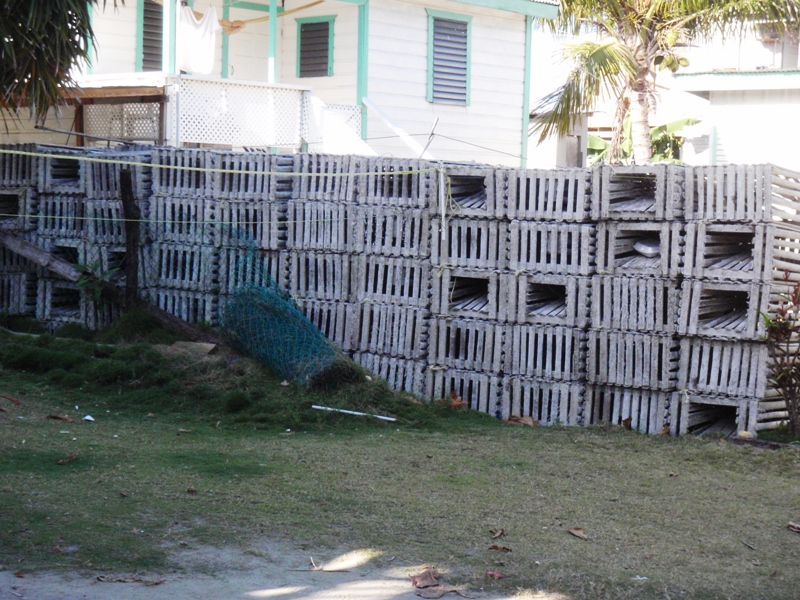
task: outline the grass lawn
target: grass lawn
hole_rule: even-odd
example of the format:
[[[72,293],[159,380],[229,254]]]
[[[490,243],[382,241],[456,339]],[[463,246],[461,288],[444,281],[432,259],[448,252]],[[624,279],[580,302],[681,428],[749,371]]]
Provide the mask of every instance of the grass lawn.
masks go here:
[[[800,536],[786,528],[788,521],[800,522],[800,451],[764,451],[716,440],[644,436],[618,428],[557,428],[509,426],[488,417],[410,403],[375,381],[349,385],[337,391],[313,392],[285,386],[247,361],[224,356],[201,360],[178,356],[167,359],[145,346],[99,346],[89,342],[14,337],[0,331],[0,392],[21,402],[0,398],[0,498],[0,569],[12,570],[144,571],[171,568],[171,552],[184,548],[227,545],[255,552],[261,539],[285,540],[309,549],[370,549],[395,557],[399,564],[433,564],[452,581],[497,591],[554,590],[570,598],[796,598],[800,582]],[[395,424],[310,410],[313,402],[398,416]],[[584,528],[588,542],[566,532],[570,527]],[[486,570],[500,570],[503,580],[487,581]],[[47,419],[48,415],[67,416],[76,422]],[[490,529],[506,533],[492,540]],[[495,543],[511,552],[489,549]]]

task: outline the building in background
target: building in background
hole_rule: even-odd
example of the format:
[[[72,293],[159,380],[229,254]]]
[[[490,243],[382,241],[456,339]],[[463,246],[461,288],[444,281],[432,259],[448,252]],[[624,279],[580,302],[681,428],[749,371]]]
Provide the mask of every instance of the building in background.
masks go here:
[[[258,2],[231,0],[131,0],[114,8],[113,3],[97,6],[92,19],[97,39],[91,61],[77,77],[79,102],[61,110],[60,120],[49,120],[47,127],[83,133],[87,137],[32,130],[24,121],[0,142],[38,141],[81,144],[103,142],[87,135],[123,140],[233,148],[264,148],[382,155],[523,166],[527,165],[533,25],[533,17],[553,18],[558,12],[558,0],[269,0]],[[180,57],[198,58],[210,52],[209,71],[200,73]]]

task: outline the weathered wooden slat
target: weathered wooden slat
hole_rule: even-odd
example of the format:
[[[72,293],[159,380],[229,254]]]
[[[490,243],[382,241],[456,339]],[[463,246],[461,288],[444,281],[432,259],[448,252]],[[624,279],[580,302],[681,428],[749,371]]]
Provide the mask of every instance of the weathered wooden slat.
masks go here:
[[[502,398],[504,378],[499,375],[451,369],[445,369],[429,368],[427,378],[427,396],[433,400],[450,399],[452,393],[464,400],[470,409],[493,415],[499,414],[503,417],[503,409]]]
[[[506,377],[504,385],[502,415],[504,419],[510,416],[522,416],[531,417],[541,425],[566,425],[573,426],[581,424],[581,417],[584,395],[584,387],[583,383],[567,382],[557,382],[525,377]]]
[[[591,303],[591,327],[597,329],[608,329],[660,333],[673,333],[677,330],[680,289],[673,279],[594,276],[592,280]]]
[[[579,381],[585,376],[586,338],[585,332],[575,328],[543,325],[510,325],[506,327],[503,372],[510,375],[528,376],[553,381]]]
[[[765,326],[762,316],[768,309],[769,303],[768,286],[751,283],[734,283],[704,280],[685,280],[682,285],[678,331],[680,335],[698,335],[723,339],[757,340],[762,338],[765,333]]]
[[[668,391],[676,388],[679,365],[679,347],[671,336],[600,330],[588,330],[588,344],[586,378],[589,383]]]
[[[592,425],[600,423],[609,423],[622,426],[630,418],[629,426],[634,430],[653,435],[663,434],[669,425],[670,410],[679,395],[675,392],[671,392],[600,385],[587,385],[583,413],[583,425]]]
[[[611,275],[674,277],[680,274],[684,258],[683,229],[682,223],[654,222],[600,222],[597,227],[597,273]],[[653,255],[648,249],[652,245],[658,246],[657,254]]]
[[[353,360],[357,363],[373,372],[387,382],[392,389],[407,392],[420,397],[429,397],[427,393],[427,364],[423,361],[412,360],[362,352],[353,354]]]

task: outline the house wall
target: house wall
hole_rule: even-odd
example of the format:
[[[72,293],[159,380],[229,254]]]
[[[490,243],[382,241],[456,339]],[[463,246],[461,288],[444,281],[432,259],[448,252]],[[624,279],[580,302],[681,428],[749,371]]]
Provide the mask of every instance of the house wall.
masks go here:
[[[281,39],[278,58],[279,62],[278,80],[282,83],[307,86],[312,87],[314,93],[328,104],[344,104],[355,105],[358,101],[356,92],[358,57],[358,7],[352,4],[328,0],[322,4],[279,19]],[[334,23],[333,75],[328,77],[297,78],[297,41],[298,27],[296,19],[301,18],[336,15]],[[286,3],[286,10],[309,3],[308,0],[294,0]]]
[[[127,73],[136,71],[136,49],[138,0],[129,0],[124,4],[118,2],[116,8],[113,2],[95,4],[93,9],[92,20],[96,38],[96,44],[92,51],[92,59],[91,70],[92,74]]]
[[[401,127],[423,146],[437,117],[436,136],[428,151],[437,159],[472,161],[519,166],[521,158],[523,83],[525,41],[525,18],[521,15],[448,1],[387,0],[369,4],[369,98],[397,125]],[[471,47],[471,106],[455,106],[427,102],[428,19],[425,8],[473,16]],[[404,157],[419,157],[401,141],[379,116],[370,111],[368,119],[368,143],[381,155]]]
[[[797,141],[800,137],[800,122],[796,117],[800,110],[800,90],[742,90],[738,91],[710,91],[709,125],[716,130],[716,163],[773,163],[786,168],[800,169],[800,156],[797,151]]]
[[[6,111],[0,111],[0,144],[19,144],[30,143],[68,145],[75,145],[77,141],[75,136],[35,128],[35,121],[31,118],[29,109],[21,109],[18,115],[12,115]],[[65,106],[58,109],[51,108],[48,112],[44,126],[49,128],[65,130],[71,130],[76,110],[71,106]]]

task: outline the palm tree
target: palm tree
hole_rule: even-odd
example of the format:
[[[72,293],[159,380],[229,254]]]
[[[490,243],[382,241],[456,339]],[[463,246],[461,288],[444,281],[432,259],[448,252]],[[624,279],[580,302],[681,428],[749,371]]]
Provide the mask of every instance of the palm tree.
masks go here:
[[[673,72],[689,64],[678,52],[694,40],[709,39],[716,34],[724,36],[740,33],[753,23],[771,23],[780,33],[797,28],[800,15],[800,0],[560,0],[560,16],[554,21],[540,20],[540,25],[560,34],[572,35],[594,31],[598,32],[598,41],[586,41],[565,47],[565,59],[571,61],[571,68],[564,84],[543,99],[532,112],[535,116],[534,130],[540,132],[540,141],[553,134],[566,135],[580,115],[592,111],[602,95],[608,95],[617,100],[614,122],[614,135],[609,153],[610,162],[618,162],[623,120],[630,109],[634,159],[638,165],[651,162],[649,115],[654,107],[656,74],[658,69],[668,69]]]
[[[3,13],[0,19],[0,108],[5,118],[5,111],[15,112],[22,107],[29,107],[32,115],[41,123],[44,119],[48,109],[64,97],[66,88],[72,83],[71,74],[73,68],[79,61],[88,59],[88,49],[94,38],[90,20],[90,13],[94,5],[99,4],[99,0],[6,0],[3,4]]]

